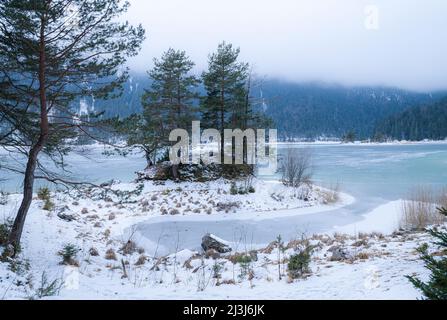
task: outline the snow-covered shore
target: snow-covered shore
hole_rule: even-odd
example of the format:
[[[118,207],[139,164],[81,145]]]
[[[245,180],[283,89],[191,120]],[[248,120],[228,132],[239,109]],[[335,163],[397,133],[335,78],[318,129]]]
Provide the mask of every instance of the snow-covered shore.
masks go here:
[[[308,142],[304,141],[288,142],[278,142],[277,144],[282,147],[285,146],[301,145],[318,146],[318,145],[325,146],[388,146],[411,145],[443,145],[447,144],[447,139],[443,140],[430,140],[416,141],[398,140],[381,142],[367,141],[359,141],[351,142],[347,143],[342,141],[318,141]]]
[[[402,211],[404,200],[398,200],[396,201],[392,201],[378,207],[364,215],[362,220],[359,222],[340,227],[336,226],[334,231],[354,235],[360,232],[365,233],[380,232],[386,234],[390,234],[400,228],[400,223],[402,215]]]
[[[379,233],[361,234],[358,224],[328,235],[304,235],[279,247],[274,241],[266,248],[254,248],[247,242],[235,243],[231,254],[203,253],[185,249],[167,256],[145,250],[129,230],[139,223],[152,218],[212,220],[216,219],[268,219],[291,215],[317,213],[350,204],[354,199],[347,195],[340,195],[338,203],[327,203],[332,196],[327,190],[315,187],[303,191],[297,196],[296,191],[274,183],[254,181],[255,193],[240,195],[230,195],[230,184],[224,181],[203,184],[175,183],[116,184],[112,186],[113,194],[96,190],[84,191],[76,194],[56,193],[51,196],[56,208],[52,211],[42,210],[43,202],[37,199],[33,202],[25,229],[20,257],[17,261],[0,263],[0,299],[40,298],[35,292],[53,282],[62,286],[55,296],[41,298],[53,299],[414,299],[420,296],[403,276],[407,274],[427,275],[415,249],[421,244],[430,240],[425,233],[402,233],[390,235]],[[287,277],[287,265],[290,258],[305,246],[314,246],[309,272],[295,281]],[[72,266],[62,265],[58,253],[68,243],[80,249]],[[0,206],[1,218],[5,221],[16,212],[20,199],[20,195],[9,195],[7,204]],[[366,215],[363,225],[367,226],[373,221],[383,220],[391,204]],[[341,260],[333,260],[334,249],[346,254]],[[279,264],[283,279],[278,279],[278,249],[282,257]]]

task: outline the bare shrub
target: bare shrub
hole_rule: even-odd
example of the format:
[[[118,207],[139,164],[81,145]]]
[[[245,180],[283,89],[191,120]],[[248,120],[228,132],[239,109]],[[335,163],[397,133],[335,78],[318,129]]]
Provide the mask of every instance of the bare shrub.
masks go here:
[[[336,203],[340,201],[340,186],[337,182],[337,184],[332,185],[327,188],[326,189],[321,191],[322,200],[324,204],[331,204]]]
[[[120,249],[120,252],[125,255],[131,255],[138,251],[138,249],[137,244],[133,241],[132,240],[128,240],[126,244]]]
[[[371,257],[370,256],[369,254],[365,252],[360,252],[362,253],[357,254],[355,258],[359,260],[367,260]]]
[[[447,208],[447,187],[443,187],[445,188],[442,188],[438,195],[437,204],[442,208]]]
[[[148,259],[145,255],[141,255],[138,259],[136,263],[135,262],[135,266],[141,266],[145,264]]]
[[[282,181],[284,185],[296,188],[298,188],[302,185],[307,183],[309,184],[312,177],[312,153],[310,149],[304,149],[288,148],[284,158],[281,162],[280,167],[280,171],[282,174]]]
[[[409,199],[403,202],[402,209],[402,217],[400,222],[401,228],[410,229],[421,230],[431,225],[444,223],[445,217],[438,213],[437,207],[443,205],[440,202],[446,201],[447,197],[444,192],[438,193],[438,194],[429,188],[423,187],[418,187],[410,192]]]

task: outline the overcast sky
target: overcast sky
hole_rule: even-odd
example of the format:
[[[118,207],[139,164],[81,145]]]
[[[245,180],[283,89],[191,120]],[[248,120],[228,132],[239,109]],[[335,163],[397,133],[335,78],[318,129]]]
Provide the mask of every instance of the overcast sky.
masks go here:
[[[142,23],[147,31],[147,39],[139,56],[130,62],[134,71],[144,71],[152,67],[152,60],[170,47],[185,50],[196,63],[198,72],[206,67],[208,54],[216,49],[218,43],[224,40],[241,48],[241,59],[252,64],[257,75],[280,78],[296,81],[319,81],[334,82],[349,85],[387,85],[418,90],[447,89],[447,0],[243,0],[130,0],[132,5],[127,18],[131,23]]]

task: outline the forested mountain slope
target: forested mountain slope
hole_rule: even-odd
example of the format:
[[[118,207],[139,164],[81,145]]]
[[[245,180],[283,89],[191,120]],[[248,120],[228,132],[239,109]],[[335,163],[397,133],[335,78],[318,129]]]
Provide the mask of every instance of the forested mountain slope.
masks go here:
[[[447,98],[443,98],[442,100],[430,105],[424,105],[415,107],[391,116],[380,123],[375,130],[377,136],[382,136],[394,139],[419,141],[425,139],[442,140],[447,138]]]
[[[373,135],[378,124],[392,115],[422,104],[431,104],[442,98],[443,93],[417,93],[394,88],[378,87],[347,87],[336,85],[329,85],[318,83],[294,83],[268,79],[260,82],[252,88],[252,97],[254,102],[262,107],[268,116],[272,118],[278,128],[281,139],[300,138],[340,137],[349,131],[355,132],[357,138],[367,138]],[[125,86],[123,95],[115,100],[96,100],[91,97],[78,101],[80,109],[84,111],[104,111],[106,117],[118,116],[125,117],[142,111],[141,96],[146,88],[150,87],[150,81],[147,75],[143,73],[134,73]]]
[[[377,87],[345,87],[333,85],[309,84],[298,84],[275,81],[269,81],[263,85],[263,95],[266,100],[268,107],[266,112],[274,119],[283,138],[291,137],[312,138],[327,136],[340,137],[349,131],[355,132],[357,138],[367,138],[371,136],[378,122],[387,117],[423,103],[431,103],[441,98],[442,94],[416,93],[398,89]]]

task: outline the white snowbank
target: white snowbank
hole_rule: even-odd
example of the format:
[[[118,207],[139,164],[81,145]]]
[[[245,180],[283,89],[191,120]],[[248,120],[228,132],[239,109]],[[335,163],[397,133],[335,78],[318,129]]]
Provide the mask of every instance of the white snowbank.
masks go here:
[[[399,200],[397,201],[393,201],[378,207],[373,210],[365,215],[363,220],[346,226],[333,228],[338,232],[349,234],[357,234],[361,232],[365,233],[378,232],[385,234],[391,234],[399,228],[399,222],[401,218],[402,214],[401,210],[403,205],[403,200]]]

